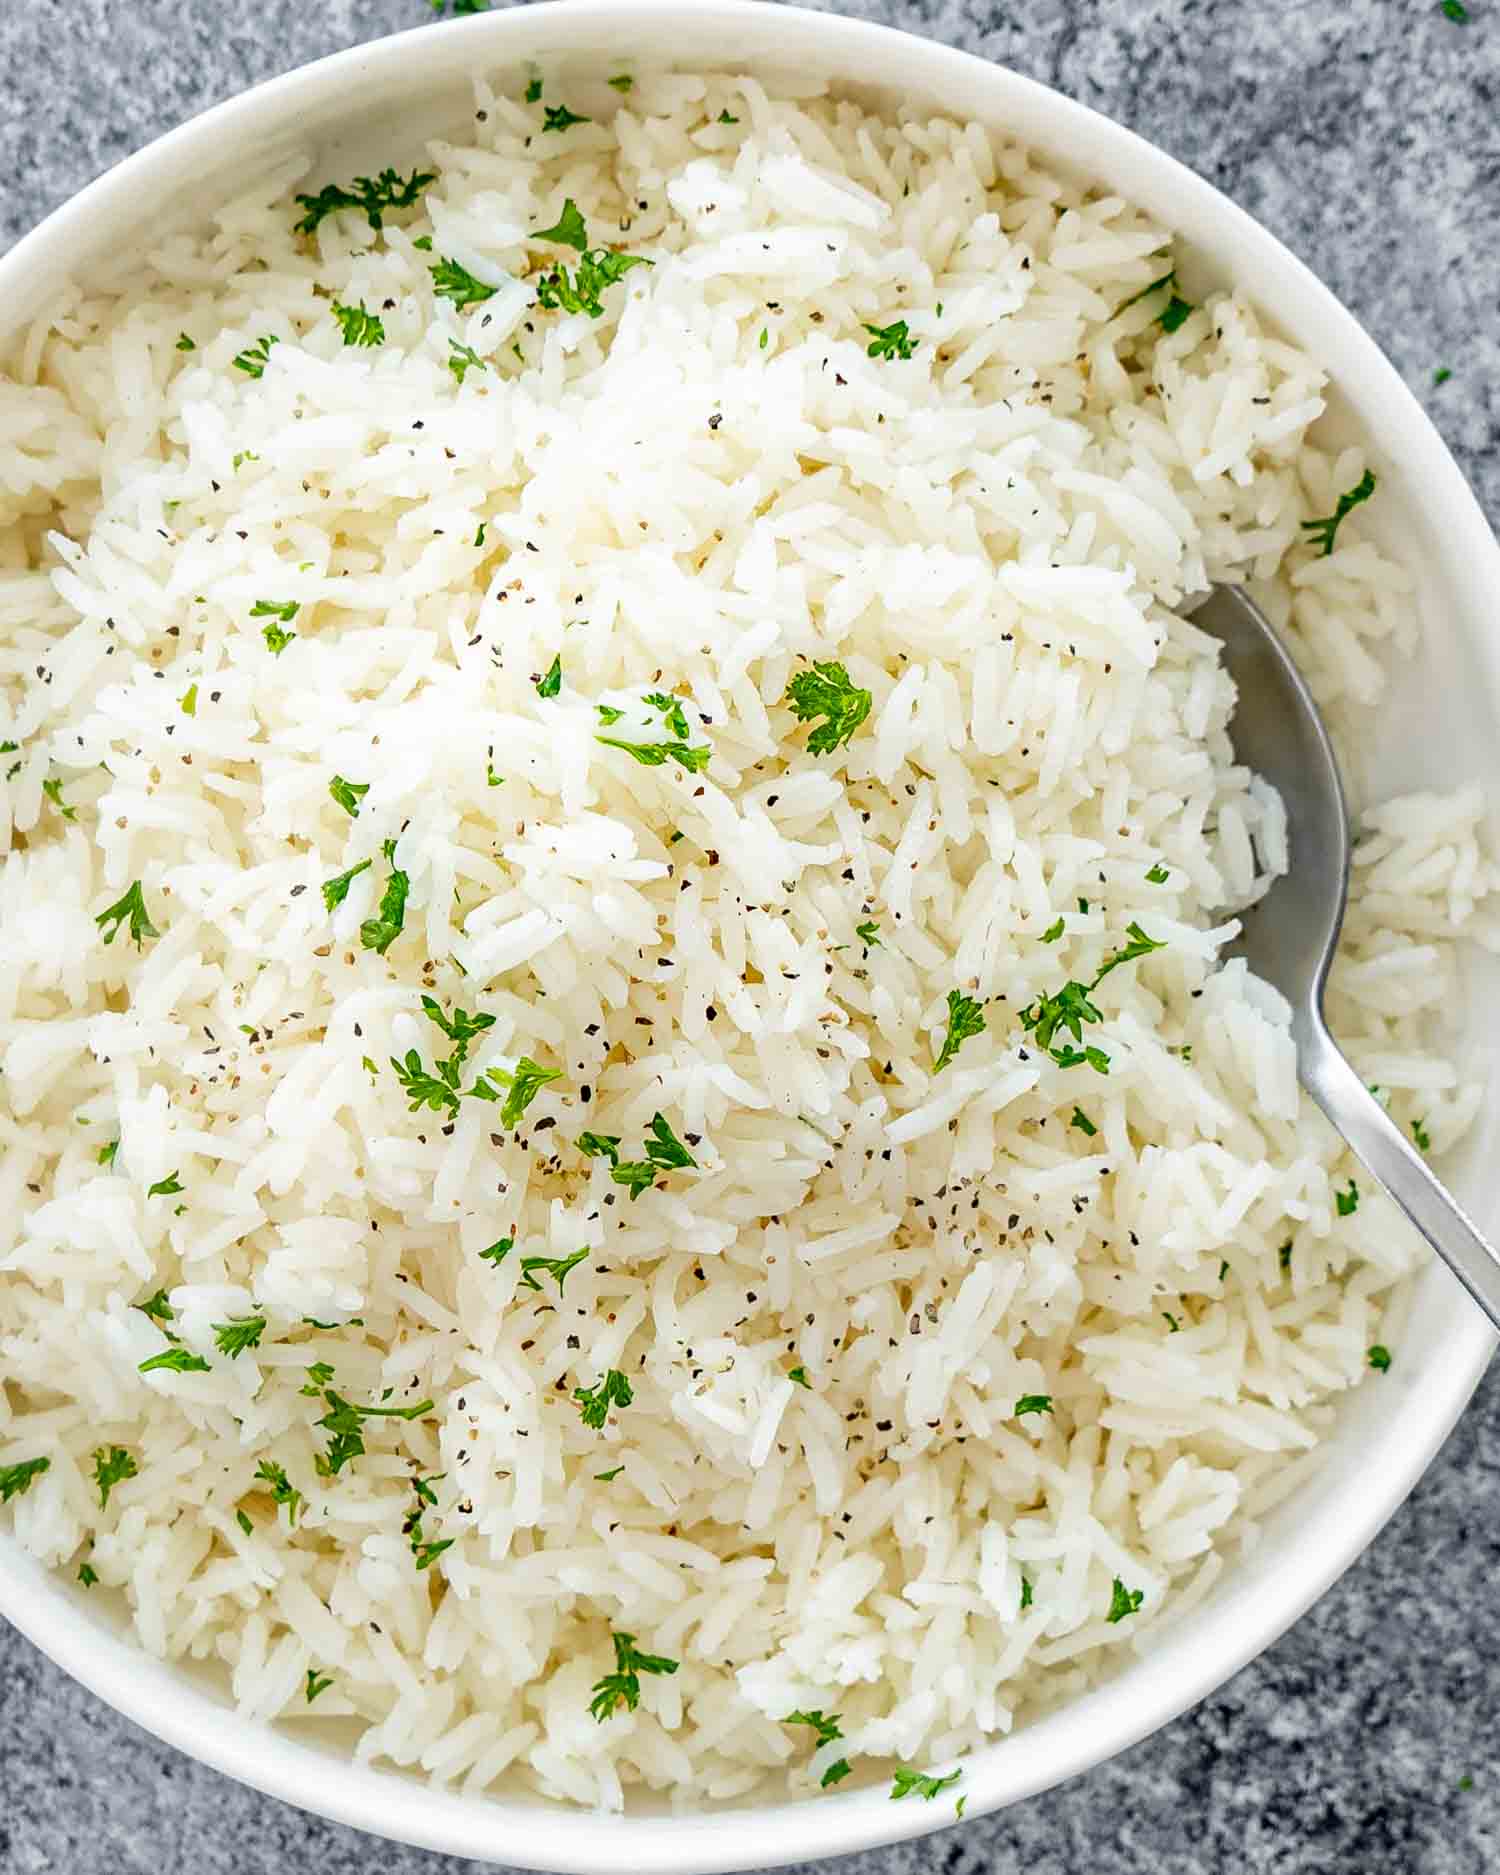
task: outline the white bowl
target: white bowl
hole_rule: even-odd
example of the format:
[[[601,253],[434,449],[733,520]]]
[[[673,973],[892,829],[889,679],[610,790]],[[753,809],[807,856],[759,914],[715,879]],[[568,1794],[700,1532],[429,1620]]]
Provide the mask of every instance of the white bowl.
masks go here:
[[[12,328],[27,320],[64,281],[194,220],[242,185],[248,171],[296,149],[312,149],[320,180],[414,155],[422,137],[457,130],[470,112],[470,77],[538,62],[548,74],[617,71],[620,57],[688,66],[784,68],[940,107],[1027,141],[1056,167],[1103,180],[1181,233],[1190,281],[1245,286],[1286,335],[1334,370],[1338,383],[1321,435],[1363,442],[1380,475],[1382,496],[1366,524],[1417,576],[1425,635],[1421,685],[1404,684],[1376,731],[1382,792],[1495,772],[1500,646],[1493,619],[1500,551],[1454,461],[1388,361],[1332,295],[1273,237],[1198,177],[1119,126],[1029,80],[934,43],[848,19],[739,0],[571,0],[444,24],[352,50],[259,87],[166,136],[89,187],[0,260],[0,321]],[[866,1848],[935,1830],[953,1819],[949,1805],[890,1804],[884,1787],[709,1812],[602,1817],[527,1800],[469,1798],[420,1786],[405,1774],[355,1767],[335,1735],[246,1724],[210,1678],[154,1661],[94,1602],[0,1539],[0,1608],[56,1662],[130,1718],[186,1752],[277,1797],[364,1829],[438,1850],[536,1868],[625,1875],[753,1869]],[[1493,1346],[1490,1331],[1444,1269],[1425,1274],[1391,1373],[1351,1397],[1321,1473],[1269,1518],[1257,1549],[1226,1572],[1214,1595],[1106,1685],[967,1761],[967,1815],[976,1816],[1050,1787],[1125,1748],[1199,1700],[1274,1640],[1358,1555],[1411,1488],[1469,1398]],[[1455,1172],[1460,1191],[1480,1220],[1500,1216],[1495,1117]],[[1466,1033],[1482,1038],[1492,984],[1476,970],[1468,976]]]

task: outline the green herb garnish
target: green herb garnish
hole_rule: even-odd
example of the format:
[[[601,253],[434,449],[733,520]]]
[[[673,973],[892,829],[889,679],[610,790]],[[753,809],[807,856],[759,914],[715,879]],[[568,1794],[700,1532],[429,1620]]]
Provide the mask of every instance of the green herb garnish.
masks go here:
[[[807,1375],[805,1367],[799,1365],[788,1370],[788,1379],[795,1384],[808,1390],[812,1390],[811,1383]]]
[[[330,1389],[325,1391],[323,1397],[329,1409],[316,1423],[330,1433],[327,1453],[316,1460],[320,1476],[337,1475],[344,1465],[366,1452],[362,1431],[363,1422],[370,1417],[393,1417],[411,1421],[433,1410],[433,1400],[425,1399],[410,1407],[355,1406]]]
[[[342,904],[354,879],[372,866],[372,860],[367,858],[347,871],[323,882],[321,888],[325,906],[330,913]]]
[[[320,1675],[316,1668],[310,1667],[306,1670],[305,1681],[305,1700],[309,1705],[314,1702],[319,1695],[333,1684],[332,1676]]]
[[[964,1041],[984,1032],[986,1027],[980,1003],[956,991],[949,991],[947,998],[948,1016],[947,1029],[933,1068],[934,1074],[941,1072],[956,1056]]]
[[[564,1289],[566,1276],[590,1255],[589,1248],[585,1246],[567,1258],[549,1258],[537,1254],[521,1258],[519,1284],[540,1293],[542,1285],[537,1279],[536,1272],[540,1271],[553,1277],[561,1294]]]
[[[191,718],[196,715],[198,688],[196,681],[187,689],[179,700],[179,706],[183,713]]]
[[[1383,1344],[1375,1344],[1368,1349],[1367,1358],[1368,1365],[1377,1372],[1388,1372],[1392,1363],[1392,1357],[1388,1349]]]
[[[393,168],[385,168],[375,177],[356,177],[349,188],[336,184],[327,185],[315,195],[298,193],[294,199],[306,212],[295,225],[295,232],[312,234],[326,216],[344,209],[353,209],[364,213],[371,229],[378,232],[382,227],[385,214],[414,205],[424,191],[436,178],[436,172],[414,171],[404,182]]]
[[[128,921],[130,938],[139,948],[144,937],[157,938],[160,934],[150,921],[145,904],[141,881],[135,881],[118,901],[95,917],[94,921],[103,934],[103,942],[111,944],[121,925]]]
[[[434,283],[434,296],[449,298],[459,309],[486,301],[499,289],[482,282],[459,263],[446,257],[440,257],[438,263],[429,269]]]
[[[36,1478],[50,1469],[50,1457],[40,1456],[0,1468],[0,1503],[7,1503],[14,1497],[25,1493]]]
[[[1431,1149],[1431,1140],[1430,1135],[1422,1119],[1414,1119],[1411,1123],[1411,1131],[1414,1142],[1419,1150],[1425,1153]]]
[[[866,947],[880,947],[879,924],[873,921],[867,921],[855,925],[856,934]]]
[[[76,809],[64,803],[62,796],[63,781],[59,778],[50,778],[42,782],[42,793],[66,821],[76,821]]]
[[[94,1480],[99,1492],[101,1509],[106,1508],[113,1488],[118,1484],[138,1475],[138,1466],[133,1456],[123,1446],[99,1447],[94,1452]]]
[[[382,319],[368,311],[362,300],[356,305],[352,306],[333,300],[331,310],[340,327],[345,347],[373,347],[384,343],[386,335]]]
[[[797,673],[788,683],[784,699],[799,721],[807,722],[819,717],[826,719],[809,735],[807,747],[812,755],[828,754],[849,742],[854,732],[870,714],[873,693],[853,685],[842,662],[815,662],[810,670]]]
[[[1080,1130],[1087,1137],[1093,1137],[1097,1135],[1099,1129],[1082,1111],[1079,1107],[1075,1106],[1069,1123],[1070,1127]]]
[[[711,758],[711,750],[708,745],[690,746],[679,741],[656,744],[640,744],[597,734],[595,740],[603,745],[622,750],[643,766],[659,767],[670,759],[689,772],[698,774],[706,768]]]
[[[231,1359],[236,1359],[242,1352],[258,1348],[267,1325],[266,1318],[255,1317],[211,1324],[217,1350]]]
[[[537,231],[534,238],[570,247],[581,254],[587,251],[586,221],[570,196],[565,199],[563,210],[557,222],[550,228]]]
[[[270,348],[280,342],[277,334],[267,334],[261,336],[254,344],[237,354],[232,360],[233,366],[255,379],[260,379],[269,360]]]
[[[1334,514],[1330,517],[1302,522],[1300,527],[1309,537],[1306,544],[1320,547],[1323,558],[1332,554],[1338,529],[1345,518],[1353,509],[1370,498],[1376,489],[1376,477],[1367,469],[1357,484],[1338,498]]]
[[[485,362],[472,348],[449,338],[450,354],[447,366],[458,384],[462,386],[470,369],[487,369]],[[482,547],[484,530],[482,523],[474,545]]]
[[[603,1429],[612,1407],[624,1408],[632,1403],[633,1393],[625,1374],[609,1368],[601,1381],[591,1388],[574,1388],[573,1397],[578,1404],[581,1420],[586,1427],[596,1430]]]
[[[1060,915],[1041,935],[1041,942],[1050,943],[1057,941],[1063,934],[1065,927],[1065,919]]]
[[[359,929],[362,946],[383,955],[404,927],[404,914],[410,885],[408,873],[392,866],[375,917],[364,921]],[[395,840],[383,841],[382,851],[388,862],[393,860]]]
[[[906,1765],[898,1765],[894,1771],[890,1800],[897,1801],[912,1795],[917,1795],[930,1802],[944,1790],[956,1784],[963,1774],[961,1769],[941,1778],[920,1772]]]
[[[493,1067],[487,1071],[490,1080],[508,1089],[500,1116],[503,1126],[515,1128],[528,1107],[544,1086],[562,1077],[562,1070],[547,1069],[523,1054],[512,1071]],[[499,1098],[493,1090],[487,1089],[481,1094],[482,1081],[471,1092],[491,1100]]]
[[[549,699],[557,697],[560,692],[562,680],[562,667],[559,653],[554,659],[546,673],[535,681],[535,689],[540,698]]]
[[[181,332],[176,340],[175,347],[179,352],[191,352],[197,349],[194,341],[187,333]]]
[[[1358,1209],[1359,1193],[1355,1180],[1351,1177],[1345,1190],[1335,1192],[1336,1213],[1340,1217],[1350,1216]]]
[[[870,358],[907,360],[912,357],[919,341],[910,339],[907,322],[903,319],[884,327],[864,322],[863,329],[873,336],[867,348],[867,354]]]
[[[97,1163],[102,1167],[109,1169],[113,1168],[121,1142],[119,1138],[102,1145],[98,1150],[96,1156]]]
[[[181,1184],[176,1171],[165,1178],[148,1186],[147,1197],[173,1195],[180,1194],[184,1188]]]
[[[1115,1624],[1138,1611],[1144,1601],[1144,1590],[1127,1590],[1120,1578],[1114,1577],[1113,1581],[1110,1607],[1106,1618],[1109,1623]]]
[[[362,799],[369,791],[371,784],[354,783],[337,774],[330,779],[328,791],[332,799],[352,817],[358,816]]]
[[[1033,1414],[1051,1414],[1053,1410],[1052,1396],[1037,1394],[1022,1395],[1017,1401],[1013,1416],[1017,1418]]]
[[[258,1464],[254,1475],[257,1481],[266,1487],[276,1506],[287,1506],[289,1524],[295,1524],[301,1508],[306,1501],[302,1493],[291,1484],[284,1469],[280,1464],[270,1460],[261,1460]]]
[[[138,1364],[138,1372],[145,1373],[161,1370],[182,1374],[192,1372],[211,1372],[210,1365],[205,1359],[180,1346],[174,1346]]]
[[[574,125],[593,121],[586,116],[575,114],[564,105],[544,107],[543,132],[563,132]]]
[[[1170,876],[1169,870],[1158,862],[1152,866],[1145,875],[1146,883],[1161,884],[1166,882]]]
[[[655,1656],[639,1652],[635,1645],[635,1637],[627,1633],[613,1633],[611,1637],[617,1669],[594,1684],[590,1710],[597,1722],[603,1723],[622,1705],[634,1712],[640,1700],[640,1674],[660,1675],[676,1673],[680,1663],[663,1656]]]
[[[96,1585],[100,1579],[96,1571],[90,1563],[85,1562],[80,1565],[77,1575],[78,1582],[87,1589]]]

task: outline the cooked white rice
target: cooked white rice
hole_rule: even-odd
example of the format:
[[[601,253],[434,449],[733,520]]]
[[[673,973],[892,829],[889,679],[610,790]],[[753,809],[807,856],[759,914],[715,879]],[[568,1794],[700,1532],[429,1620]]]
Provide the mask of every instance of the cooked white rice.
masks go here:
[[[78,292],[12,341],[0,393],[0,626],[7,771],[0,789],[1,1465],[51,1461],[11,1497],[17,1539],[100,1597],[118,1590],[154,1653],[220,1661],[246,1715],[357,1720],[359,1756],[613,1809],[644,1784],[693,1804],[893,1760],[944,1770],[1030,1713],[1078,1694],[1207,1590],[1358,1384],[1419,1245],[1298,1092],[1284,1006],[1222,950],[1287,850],[1277,799],[1232,760],[1230,683],[1181,609],[1212,579],[1254,579],[1347,735],[1411,633],[1407,578],[1347,519],[1326,558],[1302,540],[1366,466],[1308,442],[1325,376],[1230,294],[1165,323],[1168,232],[1113,195],[1081,192],[970,124],[868,115],[810,85],[638,73],[632,90],[569,90],[584,123],[542,132],[542,103],[480,87],[472,142],[431,149],[432,186],[377,233],[348,211],[299,236],[293,193],[331,180],[283,170],[115,282]],[[1331,1018],[1359,1069],[1439,1153],[1467,1126],[1480,1096],[1433,1047],[1459,930],[1494,886],[1473,789],[1368,807]],[[391,1060],[450,1052],[421,996],[491,1017],[457,1079],[530,1059],[558,1071],[511,1128],[496,1101],[412,1113]],[[568,197],[590,233],[649,259],[605,291],[601,319],[534,303]],[[1093,976],[1135,923],[1164,947],[1109,973],[1082,1036],[1108,1068],[1056,1066],[1019,1019],[1034,999]],[[809,660],[840,660],[873,707],[844,747],[818,756],[784,697]],[[694,1159],[633,1199],[578,1134],[615,1134],[633,1159],[658,1112]],[[617,1632],[679,1668],[641,1674],[638,1708],[590,1714]],[[708,769],[641,765],[597,736],[660,742],[671,720],[645,693],[676,697]],[[328,1389],[358,1406],[432,1407],[363,1423],[365,1450],[328,1475]],[[361,939],[394,867],[410,878],[404,928],[382,955]],[[952,990],[982,1002],[986,1028],[935,1072]],[[98,918],[138,880],[154,935],[105,943]],[[595,1430],[573,1396],[614,1369],[634,1395]],[[498,290],[464,309],[433,292],[444,257]],[[379,314],[383,342],[346,347],[331,302]],[[915,354],[871,358],[868,328],[902,320]],[[213,1325],[263,1319],[260,1343],[230,1357]],[[840,1740],[782,1721],[795,1709],[839,1713]],[[305,1501],[277,1506],[256,1468],[269,1461]],[[329,797],[335,775],[368,787],[353,816]],[[331,915],[319,886],[366,861]],[[173,1346],[207,1366],[139,1371]]]

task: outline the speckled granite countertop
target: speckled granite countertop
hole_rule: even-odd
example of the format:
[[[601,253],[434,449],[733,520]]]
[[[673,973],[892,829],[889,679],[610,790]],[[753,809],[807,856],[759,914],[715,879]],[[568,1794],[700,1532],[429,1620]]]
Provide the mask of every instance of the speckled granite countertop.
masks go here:
[[[1184,159],[1277,232],[1364,321],[1425,401],[1495,522],[1500,513],[1500,0],[1470,0],[1467,25],[1448,19],[1433,0],[898,0],[841,0],[841,9],[903,25],[1016,67],[1116,117]],[[1192,1713],[1108,1766],[1004,1814],[839,1865],[847,1875],[1479,1875],[1500,1865],[1500,1406],[1500,1377],[1493,1370],[1445,1451],[1370,1552],[1280,1643]],[[295,1812],[186,1760],[101,1706],[0,1622],[0,1874],[275,1875],[306,1868],[328,1875],[454,1875],[468,1864],[394,1846]],[[0,0],[0,247],[8,244],[102,169],[214,101],[317,56],[431,19],[425,0],[261,0],[233,9],[187,0]]]

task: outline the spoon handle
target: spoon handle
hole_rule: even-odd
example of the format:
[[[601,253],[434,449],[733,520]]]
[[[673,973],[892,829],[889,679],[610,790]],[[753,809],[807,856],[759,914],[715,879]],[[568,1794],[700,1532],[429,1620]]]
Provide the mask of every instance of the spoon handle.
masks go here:
[[[1319,1011],[1296,1026],[1300,1079],[1338,1132],[1468,1290],[1495,1326],[1500,1329],[1500,1253],[1486,1240],[1362,1082],[1329,1035]]]

